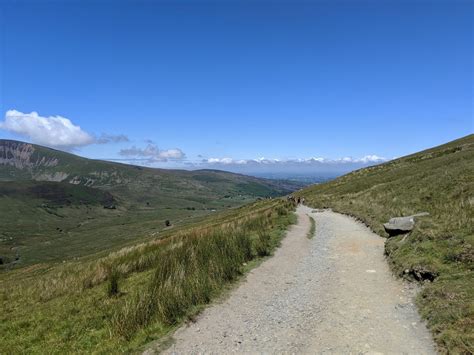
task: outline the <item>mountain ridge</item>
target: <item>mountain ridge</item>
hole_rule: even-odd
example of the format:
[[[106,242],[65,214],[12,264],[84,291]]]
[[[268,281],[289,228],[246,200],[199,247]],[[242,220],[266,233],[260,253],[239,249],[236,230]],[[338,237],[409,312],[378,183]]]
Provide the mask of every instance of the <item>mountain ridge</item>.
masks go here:
[[[274,188],[279,193],[284,194],[302,186],[301,184],[292,183],[253,177],[242,174],[226,172],[222,170],[206,169],[190,170],[168,169],[145,167],[104,160],[87,158],[59,150],[21,141],[0,139],[0,180],[28,179],[42,181],[66,181],[73,184],[82,184],[88,186],[100,187],[110,185],[127,184],[141,175],[153,176],[178,174],[183,177],[190,177],[202,174],[216,174],[220,177],[242,178]],[[274,193],[270,191],[270,196]]]

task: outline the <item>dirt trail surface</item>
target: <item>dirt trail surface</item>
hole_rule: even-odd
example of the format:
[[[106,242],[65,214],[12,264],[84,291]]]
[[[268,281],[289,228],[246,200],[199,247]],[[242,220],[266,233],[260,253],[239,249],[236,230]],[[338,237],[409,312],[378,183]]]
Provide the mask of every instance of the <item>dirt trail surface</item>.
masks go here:
[[[164,352],[170,354],[208,353],[213,354],[242,353],[310,353],[433,354],[435,350],[430,334],[420,319],[412,302],[414,291],[402,282],[393,278],[383,255],[384,240],[353,219],[330,211],[314,212],[309,207],[301,206],[297,209],[298,223],[291,228],[274,256],[249,273],[246,279],[225,300],[206,309],[198,318],[196,322],[182,327],[173,335],[175,342]],[[308,214],[316,220],[316,234],[311,240],[306,237],[310,224]]]

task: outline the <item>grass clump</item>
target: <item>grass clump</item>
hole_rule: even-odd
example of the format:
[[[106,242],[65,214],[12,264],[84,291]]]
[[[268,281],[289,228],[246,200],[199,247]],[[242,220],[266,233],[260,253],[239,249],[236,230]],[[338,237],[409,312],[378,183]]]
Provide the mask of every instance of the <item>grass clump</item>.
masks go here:
[[[392,270],[399,276],[425,282],[423,290],[418,297],[417,302],[421,314],[427,321],[441,352],[458,353],[474,353],[474,226],[474,134],[447,144],[379,165],[355,171],[330,182],[305,189],[296,195],[305,197],[307,204],[314,208],[331,208],[336,211],[357,217],[379,234],[386,237],[383,225],[391,217],[412,215],[424,211],[429,212],[429,216],[418,218],[414,230],[407,235],[394,237],[387,240],[385,250]]]
[[[269,233],[265,230],[259,230],[257,238],[255,242],[255,246],[256,254],[261,257],[267,256],[270,255],[271,250],[272,248],[271,241],[271,237]]]
[[[310,239],[312,239],[314,237],[316,230],[316,224],[315,219],[311,216],[308,215],[310,222],[310,228],[307,234],[307,238]]]
[[[116,296],[120,293],[119,288],[119,282],[118,284],[119,278],[119,274],[116,269],[113,269],[110,273],[108,282],[107,293],[109,297]]]

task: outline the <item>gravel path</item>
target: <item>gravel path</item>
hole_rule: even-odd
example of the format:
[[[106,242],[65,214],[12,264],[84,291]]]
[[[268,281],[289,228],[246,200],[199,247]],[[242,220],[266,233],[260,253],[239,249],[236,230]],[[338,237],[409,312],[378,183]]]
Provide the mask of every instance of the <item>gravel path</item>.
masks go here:
[[[249,273],[245,281],[231,293],[227,299],[206,309],[198,318],[196,322],[182,327],[173,335],[175,342],[164,352],[171,354],[208,353],[213,354],[242,353],[314,353],[431,354],[435,352],[430,334],[420,320],[412,301],[414,291],[407,285],[393,278],[383,256],[384,240],[353,219],[330,211],[314,212],[303,205],[297,209],[298,223],[291,228],[274,256]],[[311,240],[306,237],[309,227],[309,214],[316,219],[316,234]]]

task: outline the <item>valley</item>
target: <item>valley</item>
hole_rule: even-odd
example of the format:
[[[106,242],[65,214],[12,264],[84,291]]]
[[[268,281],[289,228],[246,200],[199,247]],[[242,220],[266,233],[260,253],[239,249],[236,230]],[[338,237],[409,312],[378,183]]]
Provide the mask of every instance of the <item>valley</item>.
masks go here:
[[[64,152],[36,145],[16,141],[0,140],[0,215],[2,227],[0,231],[0,268],[10,268],[38,263],[61,262],[68,259],[106,253],[114,249],[155,238],[165,229],[195,221],[215,212],[237,207],[260,198],[267,198],[287,194],[303,185],[291,181],[261,179],[215,170],[205,170],[191,171],[156,169],[88,159]]]

